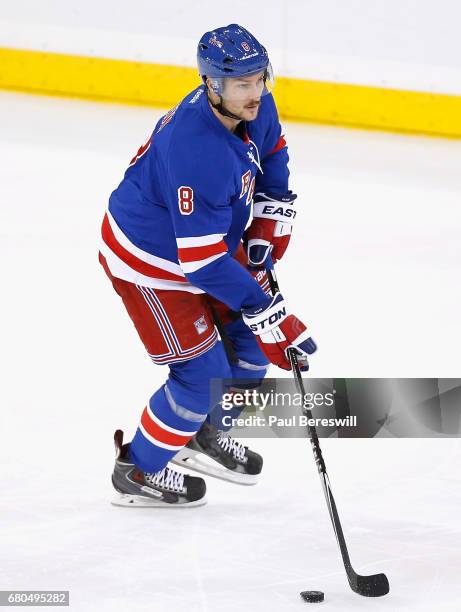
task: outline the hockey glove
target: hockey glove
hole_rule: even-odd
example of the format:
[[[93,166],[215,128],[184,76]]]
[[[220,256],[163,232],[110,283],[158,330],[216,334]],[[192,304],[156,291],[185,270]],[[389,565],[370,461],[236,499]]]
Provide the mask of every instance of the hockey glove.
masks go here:
[[[268,192],[255,194],[253,208],[253,220],[246,233],[245,239],[249,265],[262,266],[270,253],[274,263],[283,257],[291,236],[293,222],[296,215],[294,203],[297,195],[290,192],[283,194],[277,194]]]
[[[283,369],[290,370],[291,366],[287,353],[288,348],[293,347],[297,350],[300,369],[305,371],[309,369],[307,356],[315,352],[318,347],[308,333],[305,325],[293,315],[288,314],[283,297],[279,292],[272,298],[268,298],[267,302],[257,307],[242,309],[242,319],[255,335],[262,350],[271,362]]]

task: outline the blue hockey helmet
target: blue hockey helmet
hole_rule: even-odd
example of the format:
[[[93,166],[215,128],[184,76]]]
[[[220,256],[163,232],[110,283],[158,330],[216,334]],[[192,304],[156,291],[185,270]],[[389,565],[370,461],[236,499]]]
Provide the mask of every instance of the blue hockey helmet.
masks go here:
[[[268,93],[273,89],[274,78],[272,69],[266,49],[249,31],[237,24],[232,24],[207,32],[202,36],[198,44],[197,57],[199,74],[204,82],[207,77],[210,79],[213,91],[218,95],[222,96],[224,87],[224,79],[250,76],[262,72],[264,76],[264,88],[261,95]]]

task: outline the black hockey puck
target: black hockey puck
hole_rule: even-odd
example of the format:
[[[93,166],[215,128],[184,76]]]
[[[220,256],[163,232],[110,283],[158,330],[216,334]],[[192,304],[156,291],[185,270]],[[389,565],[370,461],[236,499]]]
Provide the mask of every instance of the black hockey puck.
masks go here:
[[[304,591],[300,593],[300,595],[305,602],[316,603],[324,601],[324,593],[321,591]]]

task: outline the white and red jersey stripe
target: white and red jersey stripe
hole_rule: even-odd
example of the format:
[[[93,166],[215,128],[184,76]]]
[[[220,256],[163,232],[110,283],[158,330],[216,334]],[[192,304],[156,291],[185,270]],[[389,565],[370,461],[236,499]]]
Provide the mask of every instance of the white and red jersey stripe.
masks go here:
[[[223,234],[211,234],[207,235],[177,238],[178,256],[179,263],[172,262],[143,250],[132,243],[117,224],[110,211],[106,211],[102,226],[102,243],[99,249],[106,259],[110,272],[114,276],[141,286],[160,289],[186,291],[198,294],[204,292],[187,281],[185,274],[194,272],[225,255],[228,251]]]
[[[223,238],[224,234],[210,234],[199,236],[177,238],[178,252],[178,257],[182,270],[186,273],[194,272],[223,256],[229,251]]]
[[[106,211],[102,226],[102,242],[100,246],[100,251],[105,258],[110,271],[113,276],[142,286],[160,289],[185,291],[197,294],[205,292],[192,284],[186,279],[183,269],[179,264],[154,255],[141,249],[132,243],[122,231],[109,211]]]

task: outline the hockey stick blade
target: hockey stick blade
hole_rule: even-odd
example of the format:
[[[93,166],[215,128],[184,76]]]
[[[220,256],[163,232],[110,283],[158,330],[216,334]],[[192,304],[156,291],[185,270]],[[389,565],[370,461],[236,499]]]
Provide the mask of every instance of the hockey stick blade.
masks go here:
[[[365,576],[359,575],[351,568],[349,572],[347,572],[349,583],[352,590],[360,595],[368,597],[378,597],[386,595],[389,591],[389,583],[385,574],[383,573]]]

